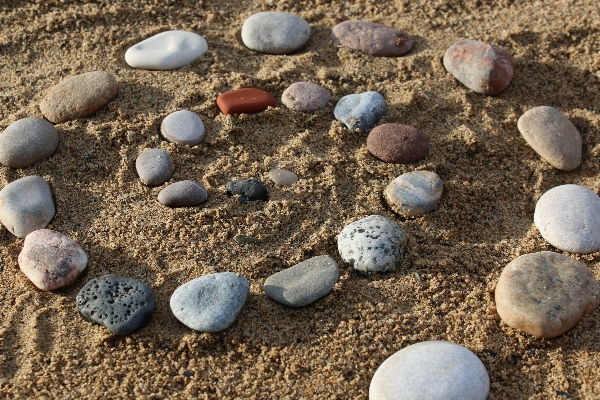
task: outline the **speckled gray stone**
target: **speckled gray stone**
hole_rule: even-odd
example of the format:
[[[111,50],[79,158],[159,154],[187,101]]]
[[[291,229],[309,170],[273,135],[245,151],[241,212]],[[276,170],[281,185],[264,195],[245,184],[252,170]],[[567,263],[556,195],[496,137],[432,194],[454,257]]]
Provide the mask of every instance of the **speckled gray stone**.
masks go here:
[[[393,180],[386,188],[384,192],[385,197],[389,204],[395,212],[405,217],[416,217],[430,212],[434,210],[441,196],[443,189],[443,182],[437,174],[429,171],[416,171],[403,174]]]
[[[56,128],[49,122],[43,119],[32,117],[17,120],[7,127],[0,135],[0,163],[11,168],[26,168],[46,159],[54,153],[59,143],[59,137]]]
[[[308,40],[311,34],[311,30],[309,24],[305,20],[298,16],[283,12],[267,11],[254,14],[245,20],[242,26],[241,35],[243,43],[250,49],[258,52],[272,54],[286,54],[294,52],[303,46]]]
[[[162,204],[169,207],[190,207],[197,206],[205,202],[208,197],[208,193],[204,187],[204,186],[197,182],[188,180],[173,183],[167,186],[160,191],[158,195],[158,201]]]
[[[274,169],[269,172],[269,177],[276,185],[283,186],[287,186],[292,185],[298,181],[298,176],[294,173],[290,171],[283,169]]]
[[[368,131],[382,118],[386,115],[386,107],[384,99],[378,92],[366,92],[362,93],[348,95],[341,98],[336,105],[334,109],[334,115],[336,119],[344,123],[350,130],[359,129],[363,131]]]
[[[229,196],[238,195],[245,200],[250,201],[258,201],[256,200],[268,201],[268,193],[267,189],[260,181],[250,178],[252,179],[240,180],[234,180],[227,183],[226,186],[227,192]]]
[[[320,85],[309,82],[296,82],[285,89],[282,95],[282,102],[290,109],[303,112],[313,112],[325,108],[330,100],[331,95],[329,91]]]
[[[136,170],[141,181],[148,186],[159,186],[163,184],[171,178],[173,174],[173,167],[170,156],[166,151],[156,148],[143,150],[143,152],[139,154],[136,160]]]
[[[185,145],[194,146],[202,142],[205,135],[205,127],[200,117],[192,111],[186,110],[182,110],[171,113],[162,120],[161,127],[161,132],[165,139],[171,142]]]

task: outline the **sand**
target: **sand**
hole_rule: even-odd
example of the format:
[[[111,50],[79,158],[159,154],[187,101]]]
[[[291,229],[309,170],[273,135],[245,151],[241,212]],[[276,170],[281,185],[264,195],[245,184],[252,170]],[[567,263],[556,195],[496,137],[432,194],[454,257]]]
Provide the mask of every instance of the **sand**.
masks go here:
[[[600,11],[595,1],[363,1],[354,3],[341,1],[103,1],[88,5],[74,0],[42,1],[4,0],[0,5],[0,130],[21,117],[40,116],[39,103],[50,88],[68,76],[96,70],[113,72],[119,83],[118,97],[92,117],[57,125],[61,141],[53,158],[19,171],[0,166],[0,185],[37,173],[50,182],[58,212],[48,228],[70,235],[82,245],[90,259],[87,270],[72,287],[50,292],[38,291],[18,269],[17,257],[24,243],[2,228],[0,237],[0,398],[118,398],[367,399],[370,380],[378,366],[397,350],[425,340],[447,340],[463,345],[479,356],[490,373],[492,399],[594,398],[600,396],[600,309],[586,315],[574,329],[555,339],[537,339],[507,327],[495,311],[494,288],[504,266],[520,254],[553,249],[533,225],[534,204],[547,189],[570,182],[600,191]],[[366,133],[350,131],[333,118],[333,106],[344,95],[371,90],[380,91],[389,106],[385,122],[405,123],[425,131],[432,144],[426,158],[412,165],[390,165],[377,160],[366,149]],[[187,328],[170,313],[169,297],[181,283],[219,270],[242,273],[251,283],[251,293],[236,322],[223,333],[202,335]],[[155,290],[157,308],[150,325],[127,337],[114,337],[102,326],[84,320],[75,309],[75,296],[89,279],[111,273],[143,280]],[[352,271],[338,256],[336,237],[346,224],[371,214],[381,214],[402,224],[409,238],[409,253],[400,270],[367,278]],[[488,41],[513,53],[518,65],[509,88],[497,96],[477,95],[460,84],[442,67],[441,59],[448,46],[463,38]],[[518,133],[517,118],[530,108],[544,104],[558,108],[573,122],[583,136],[583,165],[571,172],[557,171],[539,157]],[[303,309],[290,309],[267,298],[261,286],[269,275],[316,255],[332,255],[340,265],[341,277],[331,294]],[[240,37],[242,22],[253,13],[268,10],[288,11],[307,19],[313,32],[308,44],[293,56],[260,55],[245,48]],[[210,50],[190,65],[174,71],[133,70],[124,61],[125,50],[152,35],[170,29],[190,30],[205,36]],[[158,188],[145,187],[136,176],[135,156],[151,146],[168,150],[176,167],[173,181],[195,178],[209,189],[209,199],[202,207],[171,209],[157,203]],[[346,19],[363,19],[404,29],[416,40],[412,51],[400,58],[377,58],[334,45],[329,38],[331,28]],[[385,186],[399,174],[417,170],[435,171],[446,185],[437,210],[425,216],[406,220],[393,213],[382,197]],[[241,87],[257,87],[275,94],[277,107],[257,115],[223,116],[214,104],[218,94]],[[199,113],[207,127],[205,143],[191,148],[166,142],[159,134],[162,118],[181,108]],[[327,109],[306,114],[289,110],[280,102],[284,88],[301,79],[321,84],[333,94]],[[267,183],[271,201],[243,204],[225,194],[227,181],[252,177]],[[275,186],[268,178],[269,169],[286,168],[297,173],[301,180],[289,188]],[[586,264],[600,280],[600,253],[570,256]],[[233,239],[237,234],[260,238],[259,244],[240,244]]]

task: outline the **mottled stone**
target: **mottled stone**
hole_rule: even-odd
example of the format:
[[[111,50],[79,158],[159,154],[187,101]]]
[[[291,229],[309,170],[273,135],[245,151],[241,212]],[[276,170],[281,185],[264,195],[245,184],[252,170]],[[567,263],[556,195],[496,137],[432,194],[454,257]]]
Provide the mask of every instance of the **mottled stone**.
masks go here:
[[[158,201],[162,204],[169,207],[190,207],[197,206],[205,202],[208,197],[208,193],[204,187],[204,186],[197,182],[189,180],[185,180],[170,184],[161,190],[158,195]]]
[[[329,91],[320,85],[309,82],[296,82],[286,88],[282,95],[282,102],[290,109],[303,112],[313,112],[325,108],[330,100],[331,95]]]
[[[287,186],[292,185],[298,181],[298,176],[294,173],[290,171],[283,169],[274,169],[269,172],[269,177],[276,185],[283,186]]]
[[[186,110],[182,110],[171,113],[162,120],[161,127],[161,133],[167,140],[171,142],[185,145],[194,146],[202,142],[205,135],[205,127],[200,117],[192,111]]]
[[[258,52],[272,54],[289,54],[301,48],[309,39],[311,34],[311,30],[309,24],[305,20],[298,16],[283,12],[268,11],[254,14],[245,20],[242,26],[241,35],[243,43],[250,49]]]
[[[410,35],[403,31],[380,24],[359,20],[345,21],[337,25],[332,29],[331,38],[337,44],[375,56],[381,56],[394,57],[403,55],[412,49],[413,44],[413,40]]]
[[[136,160],[136,170],[141,181],[148,186],[159,186],[163,184],[171,178],[173,174],[173,167],[170,156],[166,151],[156,148],[143,150],[143,152],[139,154]]]
[[[276,103],[274,96],[266,91],[254,88],[242,88],[219,95],[216,101],[218,106],[222,113],[226,115],[231,114],[251,114],[263,112],[269,108],[267,107],[275,107]]]
[[[386,188],[384,192],[385,197],[392,209],[397,213],[405,217],[416,217],[430,212],[434,210],[441,196],[443,189],[443,183],[439,176],[433,172],[427,171],[416,171],[403,174],[394,179]]]
[[[258,201],[256,200],[268,201],[268,192],[266,187],[259,181],[255,179],[248,179],[244,180],[235,180],[231,181],[226,184],[227,194],[230,196],[238,195],[243,198],[249,201]]]
[[[359,129],[363,131],[368,131],[382,118],[386,115],[386,107],[384,99],[378,92],[365,92],[364,93],[347,95],[341,98],[336,105],[334,109],[334,115],[336,119],[344,123],[350,130]]]
[[[411,126],[394,123],[389,123],[375,127],[369,134],[367,138],[367,148],[374,156],[385,162],[397,164],[406,164],[416,162],[423,158],[429,149],[429,138],[425,133],[418,129]]]
[[[59,139],[58,133],[55,127],[49,122],[43,119],[32,117],[17,120],[7,127],[0,135],[0,163],[11,168],[26,168],[44,160],[54,154],[58,145]]]

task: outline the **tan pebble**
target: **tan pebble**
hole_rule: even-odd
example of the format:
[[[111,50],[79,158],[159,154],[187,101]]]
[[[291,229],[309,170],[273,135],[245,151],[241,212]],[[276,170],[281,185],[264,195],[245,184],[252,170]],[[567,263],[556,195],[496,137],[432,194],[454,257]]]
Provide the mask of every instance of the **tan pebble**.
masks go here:
[[[288,186],[293,184],[297,182],[298,178],[296,174],[290,171],[283,169],[274,169],[269,172],[269,178],[276,184],[280,186]]]

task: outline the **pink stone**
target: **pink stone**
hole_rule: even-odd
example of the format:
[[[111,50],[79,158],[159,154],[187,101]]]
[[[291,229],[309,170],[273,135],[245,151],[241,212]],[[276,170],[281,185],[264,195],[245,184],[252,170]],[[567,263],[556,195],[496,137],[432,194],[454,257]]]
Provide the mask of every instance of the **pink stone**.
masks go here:
[[[394,57],[403,55],[412,49],[413,44],[413,40],[411,36],[405,32],[380,24],[359,20],[345,21],[337,25],[332,29],[331,38],[334,42],[352,49],[361,51],[374,56],[379,56]]]

